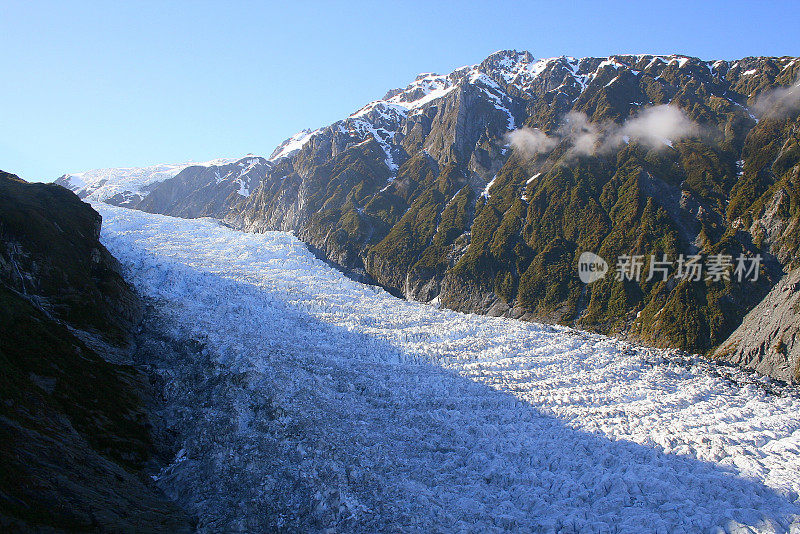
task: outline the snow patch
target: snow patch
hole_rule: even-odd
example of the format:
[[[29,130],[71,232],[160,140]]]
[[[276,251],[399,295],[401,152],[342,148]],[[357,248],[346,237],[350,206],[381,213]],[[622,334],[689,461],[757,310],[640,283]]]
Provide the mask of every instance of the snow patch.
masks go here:
[[[289,156],[299,151],[315,134],[319,132],[319,130],[304,129],[281,143],[273,152],[268,161],[275,161]]]
[[[540,172],[532,176],[526,181],[526,185],[528,185],[535,181],[538,177],[540,177],[542,173]]]
[[[485,188],[481,194],[482,197],[487,199],[491,196],[489,192],[491,188],[495,182],[497,177],[497,175],[495,175],[487,184]]]

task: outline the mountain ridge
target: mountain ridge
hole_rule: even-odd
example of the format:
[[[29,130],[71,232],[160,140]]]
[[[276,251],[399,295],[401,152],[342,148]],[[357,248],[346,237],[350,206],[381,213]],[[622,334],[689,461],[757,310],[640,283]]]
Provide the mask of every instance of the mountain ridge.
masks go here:
[[[798,197],[798,130],[796,81],[800,68],[798,58],[749,57],[734,61],[706,61],[687,56],[628,55],[575,59],[566,56],[537,60],[527,51],[498,51],[479,63],[444,75],[422,74],[403,89],[394,89],[334,124],[288,138],[254,174],[247,196],[236,194],[231,184],[220,186],[196,178],[204,171],[189,167],[166,182],[193,184],[164,193],[153,192],[129,206],[171,215],[214,216],[247,231],[284,230],[293,232],[333,263],[365,275],[406,298],[437,303],[451,309],[560,323],[633,338],[645,343],[706,352],[721,344],[797,259]],[[661,283],[604,280],[585,287],[577,278],[577,255],[590,250],[610,259],[620,255],[740,254],[765,256],[759,282],[745,286],[728,283],[687,283],[673,277]],[[226,176],[237,168],[221,166]]]

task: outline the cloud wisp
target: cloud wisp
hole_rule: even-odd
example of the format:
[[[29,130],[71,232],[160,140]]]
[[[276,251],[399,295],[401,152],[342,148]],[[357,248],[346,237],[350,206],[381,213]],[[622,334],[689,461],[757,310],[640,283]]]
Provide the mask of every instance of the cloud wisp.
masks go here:
[[[699,135],[701,131],[699,125],[687,117],[683,111],[676,107],[668,105],[661,105],[653,107],[646,108],[623,124],[617,135],[634,140],[651,148],[657,149],[666,145],[671,146],[672,142]]]
[[[591,122],[585,113],[574,111],[567,113],[552,137],[537,129],[524,128],[508,133],[508,139],[513,148],[528,157],[549,152],[562,142],[567,140],[571,145],[568,154],[576,156],[585,156],[607,154],[623,144],[634,141],[656,151],[671,146],[673,142],[690,137],[697,136],[702,133],[701,127],[693,121],[679,108],[669,105],[661,105],[646,108],[636,115],[629,118],[620,125],[612,122],[598,123]]]
[[[601,125],[590,122],[589,118],[583,112],[571,111],[564,118],[561,125],[558,130],[558,134],[561,138],[570,140],[572,144],[571,152],[580,155],[593,155],[597,153],[598,149],[602,147],[604,135],[604,131],[609,128],[609,125]]]
[[[793,85],[786,87],[780,87],[762,92],[756,99],[752,107],[753,112],[757,117],[784,118],[790,114],[800,110],[800,76]]]
[[[530,158],[542,153],[550,152],[559,143],[558,139],[548,136],[538,128],[520,128],[507,134],[507,139],[510,145],[525,156]]]

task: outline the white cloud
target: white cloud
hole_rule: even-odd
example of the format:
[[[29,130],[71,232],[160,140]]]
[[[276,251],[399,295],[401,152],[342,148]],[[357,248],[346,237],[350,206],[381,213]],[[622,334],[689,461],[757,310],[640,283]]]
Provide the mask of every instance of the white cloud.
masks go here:
[[[615,137],[627,137],[651,148],[659,148],[684,138],[700,134],[700,126],[687,117],[683,111],[676,107],[668,105],[660,105],[642,110],[639,114],[627,120],[615,133]]]
[[[567,141],[572,145],[569,151],[569,155],[594,155],[607,153],[617,148],[624,142],[632,141],[657,150],[671,145],[676,141],[701,134],[701,127],[693,121],[679,108],[668,105],[661,105],[643,109],[636,115],[628,119],[621,125],[610,122],[598,123],[591,122],[585,113],[573,111],[566,114],[559,128],[553,136],[548,136],[540,130],[525,128],[508,133],[509,142],[518,150],[529,156],[550,151],[563,141]]]
[[[777,88],[765,91],[758,96],[753,106],[753,110],[757,116],[761,117],[770,116],[776,118],[781,118],[793,112],[800,110],[800,79],[791,86]]]
[[[551,151],[558,144],[559,139],[550,137],[537,128],[522,128],[510,132],[507,136],[509,142],[513,148],[528,157],[532,157],[538,154]]]
[[[558,133],[564,138],[571,140],[573,146],[572,151],[580,155],[591,155],[595,154],[602,136],[602,128],[598,125],[589,121],[588,117],[583,112],[571,111],[565,116]]]

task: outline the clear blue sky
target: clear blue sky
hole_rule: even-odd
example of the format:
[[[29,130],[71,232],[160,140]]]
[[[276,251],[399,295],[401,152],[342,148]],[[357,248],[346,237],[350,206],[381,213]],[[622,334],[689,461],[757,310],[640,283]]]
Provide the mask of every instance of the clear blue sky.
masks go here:
[[[51,180],[64,173],[109,166],[140,166],[164,162],[199,161],[248,153],[268,155],[279,142],[302,128],[324,126],[345,116],[394,87],[404,86],[420,72],[447,72],[459,66],[476,63],[495,50],[506,48],[527,49],[537,56],[604,56],[615,53],[680,53],[708,59],[730,59],[753,55],[800,55],[800,9],[797,2],[700,2],[655,1],[644,3],[603,1],[565,2],[297,2],[46,2],[1,0],[0,9],[0,168],[30,180]]]

